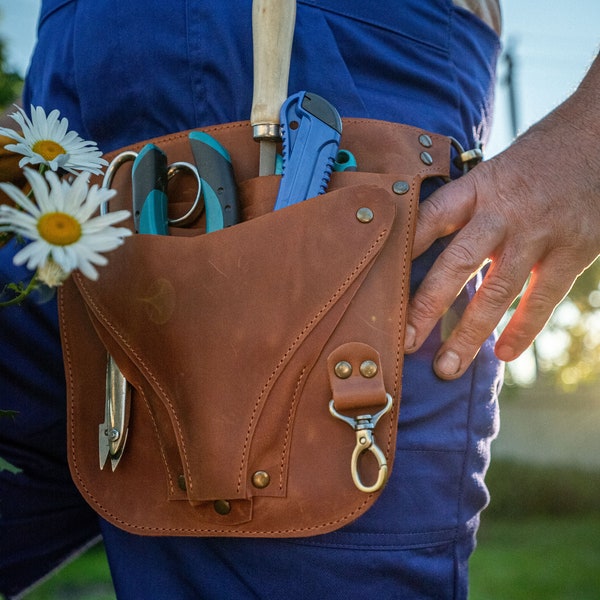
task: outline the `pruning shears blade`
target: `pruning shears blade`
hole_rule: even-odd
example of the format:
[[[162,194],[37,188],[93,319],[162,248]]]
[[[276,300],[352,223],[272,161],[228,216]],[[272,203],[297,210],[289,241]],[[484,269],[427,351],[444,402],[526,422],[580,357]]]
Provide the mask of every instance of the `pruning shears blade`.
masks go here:
[[[112,471],[116,469],[123,452],[127,438],[128,428],[127,430],[128,414],[130,406],[131,387],[121,372],[113,358],[109,354],[107,362],[105,404],[105,420],[99,427],[99,451],[100,469],[102,470],[110,456]]]

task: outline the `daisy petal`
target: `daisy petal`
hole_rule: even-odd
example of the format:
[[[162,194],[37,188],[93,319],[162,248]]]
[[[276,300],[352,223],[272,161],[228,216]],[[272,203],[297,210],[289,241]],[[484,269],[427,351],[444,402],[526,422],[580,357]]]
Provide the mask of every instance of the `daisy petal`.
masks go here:
[[[0,188],[18,205],[26,211],[33,215],[39,214],[39,209],[18,187],[11,183],[0,183]]]
[[[101,154],[95,142],[83,140],[75,131],[68,131],[68,118],[60,118],[59,110],[53,110],[47,115],[42,107],[30,106],[30,119],[22,108],[17,107],[17,112],[11,115],[21,129],[20,134],[7,128],[0,128],[1,133],[18,142],[18,144],[11,144],[9,150],[23,155],[20,166],[27,164],[44,164],[53,170],[63,169],[74,174],[84,171],[96,174],[101,174],[101,168],[107,165],[107,161],[101,158]]]

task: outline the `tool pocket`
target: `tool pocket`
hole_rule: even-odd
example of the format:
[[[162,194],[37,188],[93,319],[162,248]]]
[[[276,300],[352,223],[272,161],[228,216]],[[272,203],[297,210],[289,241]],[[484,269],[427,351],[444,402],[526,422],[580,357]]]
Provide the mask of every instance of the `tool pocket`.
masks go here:
[[[377,126],[403,139],[416,155],[397,162],[398,144],[379,159],[369,159],[365,148],[363,164],[380,172],[339,173],[326,194],[275,212],[267,209],[277,191],[277,177],[238,179],[244,222],[219,231],[180,236],[136,235],[129,239],[94,283],[76,274],[62,289],[59,306],[68,387],[69,459],[74,480],[88,501],[104,518],[131,532],[152,535],[256,536],[307,536],[334,530],[357,518],[375,502],[392,466],[401,388],[405,310],[408,293],[411,249],[421,179],[427,174],[446,175],[450,147],[443,138],[435,138],[435,169],[420,159],[419,131],[388,124]],[[98,431],[105,405],[107,357],[111,355],[132,388],[125,445],[117,469],[99,468]],[[229,139],[226,127],[222,143],[232,149],[232,161],[237,173],[252,173],[255,143]],[[116,198],[117,208],[128,202],[126,185]],[[399,164],[398,174],[387,172],[387,163]],[[361,135],[349,124],[348,140]],[[366,142],[355,145],[360,158]],[[402,167],[418,165],[416,173]]]

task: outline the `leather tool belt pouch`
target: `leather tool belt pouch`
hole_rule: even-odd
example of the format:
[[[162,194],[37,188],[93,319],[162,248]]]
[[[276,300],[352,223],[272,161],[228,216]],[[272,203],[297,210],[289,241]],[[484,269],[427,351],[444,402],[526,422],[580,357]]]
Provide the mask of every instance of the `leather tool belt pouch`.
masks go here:
[[[412,245],[421,182],[428,177],[449,176],[450,140],[404,125],[368,120],[344,120],[342,146],[354,152],[360,171],[333,173],[327,194],[272,212],[280,176],[257,177],[259,150],[247,122],[204,128],[230,151],[244,219],[241,224],[205,235],[201,224],[187,229],[172,229],[169,236],[134,235],[113,255],[96,283],[76,274],[61,289],[59,305],[68,394],[69,461],[74,481],[91,506],[104,518],[131,533],[153,535],[298,537],[330,532],[356,519],[375,502],[393,462],[401,388],[404,331]],[[132,388],[127,441],[117,469],[98,467],[98,430],[104,418],[107,354],[113,357]],[[186,132],[152,140],[174,161],[193,162]],[[110,210],[131,209],[130,167],[122,167],[115,177]],[[170,210],[176,211],[195,194],[194,181],[179,191],[169,185]],[[129,148],[140,151],[146,141]]]

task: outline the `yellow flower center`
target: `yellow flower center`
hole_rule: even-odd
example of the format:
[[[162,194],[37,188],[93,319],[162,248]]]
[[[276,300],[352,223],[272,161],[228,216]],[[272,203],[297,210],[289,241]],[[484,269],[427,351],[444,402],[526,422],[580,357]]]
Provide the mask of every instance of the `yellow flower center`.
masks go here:
[[[66,246],[74,243],[80,239],[82,233],[80,224],[75,218],[68,214],[60,212],[54,212],[52,213],[47,213],[41,216],[37,224],[37,228],[40,235],[44,240],[53,245],[58,246]]]
[[[58,156],[62,154],[66,154],[66,150],[62,146],[56,142],[52,140],[38,140],[32,147],[33,152],[37,153],[45,159],[45,160],[50,161],[54,159]]]

